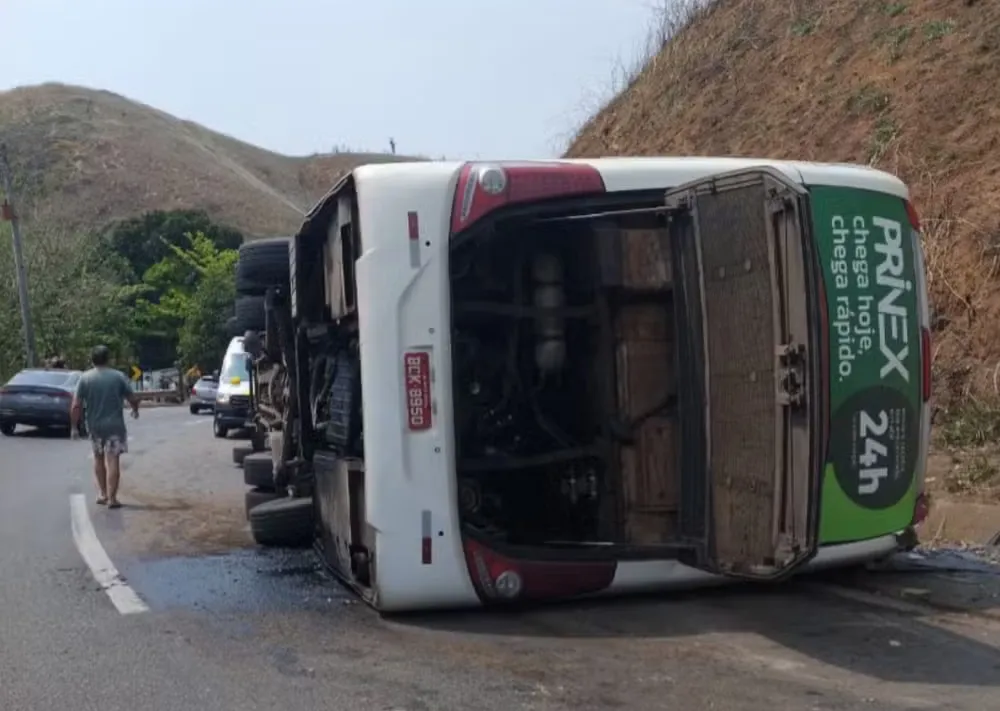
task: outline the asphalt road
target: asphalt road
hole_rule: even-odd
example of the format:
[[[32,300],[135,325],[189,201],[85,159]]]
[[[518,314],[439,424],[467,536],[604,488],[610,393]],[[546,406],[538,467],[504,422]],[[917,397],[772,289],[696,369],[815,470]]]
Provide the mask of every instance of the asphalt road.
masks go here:
[[[265,709],[439,710],[600,709],[835,710],[990,709],[1000,697],[1000,624],[980,617],[895,606],[863,592],[846,597],[825,582],[808,581],[773,589],[734,588],[666,598],[552,607],[504,616],[476,613],[381,619],[318,571],[311,553],[261,553],[251,547],[243,518],[241,473],[230,464],[232,442],[213,439],[208,416],[194,417],[181,408],[148,409],[133,427],[119,512],[93,506],[87,444],[25,433],[0,441],[0,710],[199,711]],[[149,610],[122,616],[84,563],[71,532],[70,498],[85,492],[95,532],[117,568]]]

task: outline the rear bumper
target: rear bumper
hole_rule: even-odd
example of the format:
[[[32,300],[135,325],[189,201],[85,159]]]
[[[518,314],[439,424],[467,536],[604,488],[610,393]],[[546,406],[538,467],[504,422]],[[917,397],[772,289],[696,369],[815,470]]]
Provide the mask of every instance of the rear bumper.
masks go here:
[[[197,396],[192,396],[189,401],[189,405],[191,406],[210,409],[214,409],[216,405],[214,397],[213,398]]]
[[[0,421],[39,427],[70,427],[70,411],[54,410],[50,411],[44,410],[34,410],[28,411],[22,410],[0,409]]]

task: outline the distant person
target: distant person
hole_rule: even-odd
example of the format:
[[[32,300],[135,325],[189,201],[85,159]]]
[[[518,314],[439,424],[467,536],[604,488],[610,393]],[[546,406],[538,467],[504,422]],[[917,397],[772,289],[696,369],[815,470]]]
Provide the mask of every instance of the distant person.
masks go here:
[[[110,353],[106,346],[100,345],[93,349],[91,358],[93,367],[87,370],[80,378],[71,407],[71,419],[72,435],[75,440],[79,437],[79,423],[84,412],[92,446],[95,478],[100,492],[95,503],[119,509],[118,492],[121,472],[120,456],[127,451],[127,432],[123,411],[123,403],[127,402],[131,408],[131,414],[134,419],[139,417],[139,401],[126,375],[109,367]]]

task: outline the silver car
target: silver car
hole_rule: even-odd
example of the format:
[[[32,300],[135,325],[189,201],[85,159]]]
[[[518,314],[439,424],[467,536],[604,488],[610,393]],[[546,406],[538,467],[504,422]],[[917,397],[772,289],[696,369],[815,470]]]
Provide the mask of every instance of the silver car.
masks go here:
[[[216,395],[218,388],[218,378],[213,375],[204,375],[191,387],[190,396],[189,407],[191,414],[198,414],[203,410],[214,411]]]

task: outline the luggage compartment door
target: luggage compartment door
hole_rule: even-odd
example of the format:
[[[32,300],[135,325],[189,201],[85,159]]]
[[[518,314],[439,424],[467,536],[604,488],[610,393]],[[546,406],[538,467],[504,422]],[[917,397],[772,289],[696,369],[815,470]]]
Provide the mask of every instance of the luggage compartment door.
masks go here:
[[[693,547],[693,566],[725,575],[753,579],[781,579],[812,558],[817,551],[823,422],[820,292],[810,226],[808,192],[776,170],[762,168],[709,177],[667,192],[666,201],[675,278],[675,311],[679,342],[679,395],[682,451],[680,534]]]

